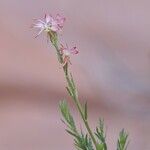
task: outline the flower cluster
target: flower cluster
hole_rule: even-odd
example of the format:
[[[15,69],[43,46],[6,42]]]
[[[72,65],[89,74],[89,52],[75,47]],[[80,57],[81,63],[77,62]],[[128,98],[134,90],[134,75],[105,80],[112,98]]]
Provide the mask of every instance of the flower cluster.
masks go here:
[[[46,14],[45,15],[44,19],[38,19],[34,20],[37,21],[31,26],[34,28],[40,29],[39,30],[36,36],[36,37],[39,36],[44,30],[47,33],[56,33],[56,34],[60,32],[58,31],[61,31],[63,27],[64,23],[66,19],[67,18],[60,16],[62,15],[57,14],[54,18],[52,15]],[[66,47],[61,44],[61,47],[59,49],[61,56],[62,54],[63,62],[63,66],[67,64],[68,63],[72,64],[71,63],[70,60],[70,56],[71,54],[75,55],[73,54],[78,54],[79,51],[78,51],[76,47],[71,48],[70,49],[66,43]]]

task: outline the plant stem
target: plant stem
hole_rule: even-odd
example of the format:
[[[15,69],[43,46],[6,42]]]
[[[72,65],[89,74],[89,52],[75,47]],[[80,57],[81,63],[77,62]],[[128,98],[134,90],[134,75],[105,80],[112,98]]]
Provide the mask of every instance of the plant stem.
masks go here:
[[[82,108],[80,104],[79,100],[74,101],[76,102],[76,105],[80,113],[85,125],[88,132],[96,148],[97,148],[97,143],[91,130],[88,123],[88,119],[87,121],[84,117],[83,111],[82,113]]]
[[[58,40],[57,33],[53,32],[48,32],[48,35],[51,42],[55,48],[57,53],[57,57],[60,64],[64,63],[63,62],[62,53],[61,55],[60,50],[58,46]]]
[[[74,92],[76,91],[72,91],[75,93],[73,93],[74,97],[72,97],[79,112],[83,121],[88,132],[92,140],[94,145],[95,145],[96,150],[97,150],[97,143],[93,134],[91,130],[87,119],[85,119],[82,106],[80,102],[76,93]],[[57,52],[57,55],[59,63],[63,64],[63,59],[61,54],[60,53],[60,52],[57,42],[52,42],[52,43],[55,48]],[[68,64],[65,64],[63,67],[63,69],[68,86],[70,83],[70,77],[68,73]]]
[[[85,118],[83,113],[83,109],[79,100],[77,96],[75,96],[74,99],[74,101],[77,107],[82,119],[89,134],[94,144],[96,149],[97,149],[97,143],[93,134],[89,126],[88,120],[86,119]],[[68,67],[67,65],[65,69],[65,65],[63,68],[68,85],[70,81],[68,73]]]

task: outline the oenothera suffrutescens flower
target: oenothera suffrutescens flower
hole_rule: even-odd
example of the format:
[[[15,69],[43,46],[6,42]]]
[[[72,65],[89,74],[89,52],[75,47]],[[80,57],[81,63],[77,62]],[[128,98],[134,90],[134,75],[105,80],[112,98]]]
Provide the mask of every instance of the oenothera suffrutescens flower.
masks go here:
[[[38,36],[44,31],[46,32],[52,45],[55,47],[58,59],[59,62],[62,66],[67,84],[66,88],[68,93],[71,97],[82,119],[84,124],[87,131],[85,134],[81,131],[80,133],[78,129],[77,128],[75,122],[71,113],[68,106],[66,101],[62,101],[60,104],[60,110],[63,117],[63,122],[67,125],[68,129],[66,129],[67,132],[74,137],[75,144],[77,149],[84,150],[86,149],[91,150],[107,150],[106,137],[105,131],[104,124],[103,120],[100,120],[95,132],[92,131],[90,127],[88,120],[87,102],[83,105],[80,101],[78,95],[78,91],[76,87],[76,84],[74,80],[71,72],[69,68],[68,64],[71,64],[70,57],[72,55],[78,54],[79,52],[77,48],[75,47],[70,48],[66,43],[66,45],[60,44],[59,37],[58,39],[59,34],[57,34],[58,32],[62,30],[65,19],[66,18],[62,17],[58,14],[54,17],[50,15],[46,14],[44,18],[45,19],[36,19],[36,23],[31,26],[40,30],[36,36],[37,37]],[[119,135],[118,141],[117,144],[117,150],[123,150],[127,149],[128,141],[127,142],[128,134],[123,130],[122,130]]]
[[[71,65],[70,56],[70,55],[74,54],[73,55],[80,53],[79,52],[76,46],[75,46],[71,48],[70,49],[66,43],[66,48],[65,46],[61,44],[60,50],[63,57],[63,65],[67,64],[65,63],[70,63]]]
[[[48,32],[52,32],[50,31],[55,32],[57,32],[62,30],[63,26],[64,23],[66,19],[60,15],[58,13],[55,17],[51,16],[53,15],[45,14],[44,19],[35,19],[36,22],[31,26],[34,28],[38,28],[39,30],[39,31],[36,36],[36,37],[40,35],[43,31]]]

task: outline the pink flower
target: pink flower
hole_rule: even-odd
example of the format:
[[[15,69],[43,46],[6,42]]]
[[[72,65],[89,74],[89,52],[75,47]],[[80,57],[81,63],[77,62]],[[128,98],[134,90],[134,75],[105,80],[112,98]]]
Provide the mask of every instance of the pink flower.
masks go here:
[[[61,31],[63,27],[64,22],[66,19],[58,14],[57,13],[56,17],[52,17],[51,15],[45,14],[44,20],[38,19],[35,20],[38,21],[34,24],[33,25],[32,27],[40,29],[39,30],[39,31],[37,35],[36,36],[36,37],[40,35],[43,31],[48,32],[52,31],[55,32]]]
[[[67,65],[65,64],[70,63],[71,65],[70,59],[70,55],[73,54],[74,55],[79,53],[79,52],[76,47],[70,48],[69,49],[67,43],[65,48],[61,43],[61,47],[60,50],[62,54],[63,58],[63,65]]]

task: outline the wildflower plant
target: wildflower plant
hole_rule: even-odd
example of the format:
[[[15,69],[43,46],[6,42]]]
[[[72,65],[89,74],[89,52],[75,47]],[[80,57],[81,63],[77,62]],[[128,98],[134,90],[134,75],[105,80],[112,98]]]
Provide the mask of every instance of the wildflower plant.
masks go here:
[[[71,48],[66,44],[65,46],[59,42],[59,34],[63,27],[65,22],[66,18],[58,14],[54,17],[52,15],[46,14],[44,18],[42,19],[36,19],[32,27],[38,29],[38,34],[37,32],[36,37],[40,35],[43,31],[47,34],[48,38],[53,46],[55,48],[58,60],[62,67],[67,85],[66,84],[66,89],[68,93],[75,105],[81,117],[86,129],[86,133],[84,133],[81,129],[79,130],[76,125],[75,121],[70,111],[70,109],[66,101],[64,100],[59,103],[59,108],[62,115],[62,121],[66,126],[66,131],[72,136],[74,140],[74,144],[77,150],[107,150],[106,133],[104,124],[104,120],[100,119],[98,125],[95,130],[96,131],[92,131],[91,127],[90,127],[88,119],[88,115],[87,102],[83,105],[79,99],[78,92],[75,81],[74,82],[73,76],[69,68],[71,64],[71,60],[70,56],[78,54],[79,52],[76,46],[75,46]],[[117,146],[116,150],[126,150],[128,145],[128,135],[125,131],[124,129],[120,132],[119,137],[117,142]]]

